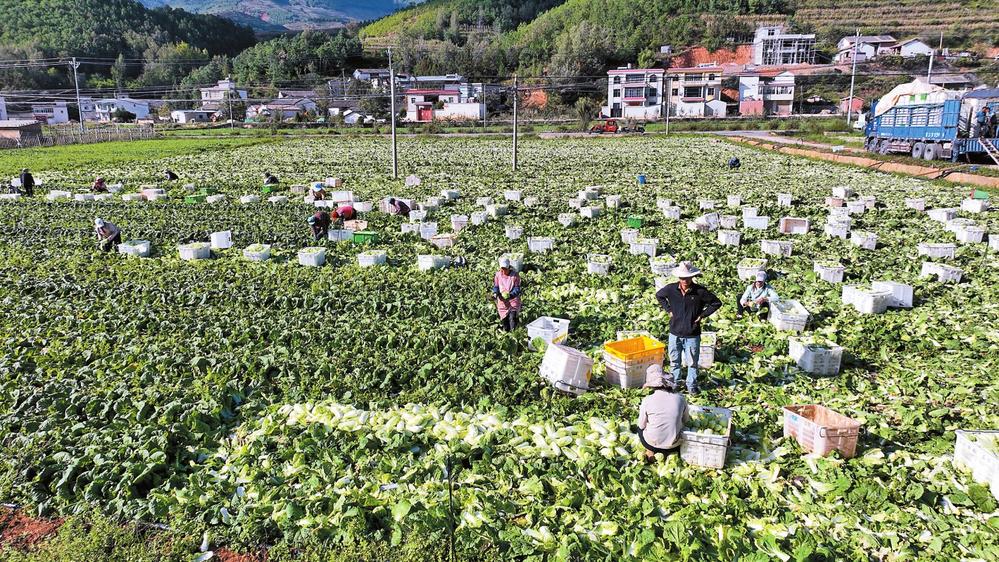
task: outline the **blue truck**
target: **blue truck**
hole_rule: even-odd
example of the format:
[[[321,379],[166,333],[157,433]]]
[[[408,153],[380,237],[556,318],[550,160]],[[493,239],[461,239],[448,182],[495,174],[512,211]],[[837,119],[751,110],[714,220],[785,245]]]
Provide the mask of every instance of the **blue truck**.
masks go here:
[[[999,134],[994,126],[990,130],[980,131],[974,120],[980,106],[986,105],[991,109],[990,116],[999,110],[999,88],[970,91],[958,99],[949,99],[944,102],[895,106],[879,116],[870,118],[865,126],[865,150],[882,154],[905,153],[913,157],[927,160],[948,159],[955,162],[962,158],[967,161],[980,156],[986,156],[999,163]],[[870,115],[876,115],[877,102],[872,106]]]

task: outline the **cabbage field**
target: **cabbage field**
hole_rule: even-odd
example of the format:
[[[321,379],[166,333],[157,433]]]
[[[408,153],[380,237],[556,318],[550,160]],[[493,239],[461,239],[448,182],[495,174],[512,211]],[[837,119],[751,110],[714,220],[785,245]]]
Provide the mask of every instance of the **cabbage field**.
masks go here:
[[[400,172],[422,178],[415,188],[388,179],[388,143],[382,139],[298,139],[225,145],[134,160],[38,155],[29,165],[44,188],[82,192],[98,174],[134,193],[169,167],[181,177],[165,201],[0,201],[0,499],[45,517],[104,516],[153,524],[192,542],[189,561],[225,546],[241,552],[269,546],[272,560],[320,551],[332,559],[379,560],[998,560],[999,508],[989,489],[952,463],[956,429],[999,429],[999,254],[985,243],[958,243],[953,259],[921,257],[919,243],[956,243],[946,225],[904,205],[905,198],[925,198],[926,209],[958,208],[970,189],[798,159],[698,137],[524,140],[518,173],[510,172],[508,139],[410,138],[400,141]],[[655,281],[647,255],[632,255],[620,235],[631,215],[642,215],[641,237],[657,238],[659,255],[692,260],[725,306],[704,327],[718,335],[714,366],[701,371],[701,392],[691,403],[733,409],[733,438],[725,469],[691,467],[676,456],[645,465],[634,424],[644,391],[604,386],[601,347],[621,330],[645,330],[665,340],[668,320],[654,299]],[[288,185],[339,177],[360,202],[393,195],[421,201],[451,189],[462,195],[427,214],[441,233],[451,232],[450,217],[481,211],[480,196],[502,204],[505,190],[518,190],[538,203],[508,202],[509,215],[462,229],[453,248],[439,249],[401,228],[405,219],[373,211],[361,216],[380,237],[372,245],[313,240],[305,221],[315,208],[288,192],[289,203],[269,204],[259,191],[264,170]],[[523,253],[524,322],[547,316],[572,320],[567,344],[597,359],[590,391],[577,399],[555,392],[538,373],[543,353],[529,349],[526,329],[502,333],[490,293],[498,256]],[[844,347],[841,373],[822,377],[801,371],[789,354],[789,336],[766,321],[735,319],[740,259],[766,257],[777,293],[800,302],[811,314],[805,334]],[[818,403],[864,423],[856,458],[807,456],[792,438],[783,438],[782,406]],[[891,280],[914,287],[914,307],[864,315],[841,301],[842,285],[821,280],[812,269],[816,261],[842,264],[848,285]],[[764,231],[742,226],[739,246],[720,245],[716,234],[687,228],[710,199],[719,215],[743,215],[726,204],[732,194],[771,219]],[[876,234],[875,250],[822,233],[831,216],[824,199],[843,186],[876,199],[876,207],[852,215],[852,230]],[[97,216],[121,226],[124,238],[151,241],[150,258],[100,253],[94,244],[93,221]],[[593,184],[622,203],[563,227],[558,215],[577,212],[568,201]],[[202,261],[181,261],[176,247],[231,229],[234,246]],[[417,255],[465,256],[467,266],[420,272]],[[924,260],[962,268],[958,284],[920,276]],[[224,202],[184,204],[186,182],[226,194]],[[778,234],[779,217],[809,218],[808,234]],[[325,266],[299,266],[299,249],[325,246]],[[999,235],[999,213],[957,213]],[[790,257],[761,254],[763,239],[794,242]],[[589,254],[610,256],[608,276],[587,274]],[[270,244],[270,260],[249,262],[242,251],[252,244]],[[359,268],[357,254],[383,249],[386,265]],[[11,176],[26,157],[0,153],[0,171]],[[550,252],[530,253],[527,237],[553,237]],[[663,198],[681,208],[681,220],[671,220],[656,205]],[[504,234],[508,225],[523,227],[523,236],[512,241]],[[793,208],[777,206],[778,193],[793,194]],[[262,203],[239,204],[240,195],[261,194]],[[723,166],[734,155],[743,161],[739,172]]]

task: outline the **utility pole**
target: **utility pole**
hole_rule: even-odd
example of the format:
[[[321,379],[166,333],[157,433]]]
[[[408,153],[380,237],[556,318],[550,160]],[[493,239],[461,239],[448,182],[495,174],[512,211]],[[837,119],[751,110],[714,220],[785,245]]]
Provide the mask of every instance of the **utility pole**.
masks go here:
[[[80,93],[77,70],[79,66],[75,57],[73,57],[71,64],[73,72],[78,110],[78,114],[81,133],[85,132],[85,126],[80,95]]]
[[[515,173],[517,170],[518,158],[518,109],[519,87],[519,82],[516,73],[514,76],[514,88],[513,111],[513,144],[512,169]]]
[[[397,144],[396,122],[395,93],[395,75],[392,60],[391,46],[388,50],[390,89],[391,133],[392,155],[392,179],[398,179]]]
[[[668,64],[665,74],[665,81],[664,81],[666,93],[665,102],[665,128],[664,135],[668,136],[669,132],[671,101],[671,79],[668,67]]]
[[[226,96],[228,103],[228,108],[230,128],[232,131],[234,128],[234,118],[232,106],[232,92],[229,90],[226,91]]]
[[[856,32],[853,48],[852,60],[852,68],[850,88],[850,92],[848,100],[847,125],[849,128],[852,118],[852,109],[854,97],[854,93],[857,59],[857,54],[860,35],[859,27]]]
[[[927,83],[930,83],[933,68],[933,64],[936,52],[931,53],[928,68],[927,79]],[[943,46],[943,33],[941,30],[940,36],[939,47],[938,52],[942,53]]]

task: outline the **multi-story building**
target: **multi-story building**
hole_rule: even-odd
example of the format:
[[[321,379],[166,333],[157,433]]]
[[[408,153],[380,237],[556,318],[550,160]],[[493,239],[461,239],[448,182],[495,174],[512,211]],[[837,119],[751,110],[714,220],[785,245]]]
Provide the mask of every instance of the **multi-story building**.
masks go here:
[[[485,116],[485,104],[478,101],[474,98],[465,97],[460,89],[418,89],[414,88],[405,90],[404,95],[406,106],[406,121],[413,122],[430,122],[436,120],[482,120]]]
[[[247,90],[239,89],[233,81],[228,79],[218,81],[216,86],[209,87],[200,89],[202,104],[218,103],[232,99],[237,99],[245,101],[248,97]]]
[[[725,103],[721,101],[722,77],[722,68],[714,65],[703,65],[703,66],[669,69],[669,76],[667,80],[667,85],[670,89],[669,96],[670,115],[685,117],[687,116],[700,117],[709,116],[724,117],[726,113]]]
[[[791,115],[795,93],[795,75],[788,71],[759,71],[739,75],[739,113],[744,116]]]
[[[657,120],[661,118],[663,109],[664,89],[663,84],[665,71],[661,69],[643,69],[633,68],[629,66],[608,70],[608,98],[607,105],[602,107],[601,112],[604,117],[644,120]]]
[[[141,100],[125,97],[120,98],[109,98],[96,101],[95,105],[97,120],[107,122],[111,121],[115,112],[119,109],[126,111],[135,115],[137,119],[144,119],[150,116],[150,104],[149,100]]]
[[[754,38],[753,61],[756,66],[777,66],[807,64],[814,64],[816,34],[794,34],[786,33],[784,26],[762,26],[757,29]]]

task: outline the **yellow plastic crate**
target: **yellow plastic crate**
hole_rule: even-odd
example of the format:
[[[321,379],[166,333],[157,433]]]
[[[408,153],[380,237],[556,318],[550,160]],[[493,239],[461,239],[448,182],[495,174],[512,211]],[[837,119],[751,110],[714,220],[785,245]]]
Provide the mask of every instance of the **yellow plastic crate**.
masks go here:
[[[649,336],[638,336],[640,337],[626,339],[614,342],[606,343],[604,347],[605,352],[614,357],[626,362],[631,362],[640,361],[657,356],[663,357],[664,353],[665,345],[661,342]]]

